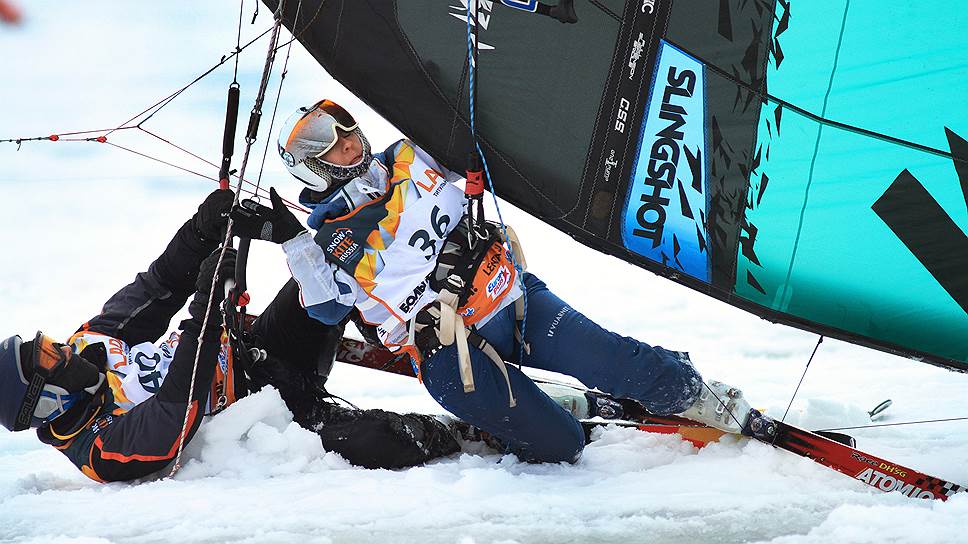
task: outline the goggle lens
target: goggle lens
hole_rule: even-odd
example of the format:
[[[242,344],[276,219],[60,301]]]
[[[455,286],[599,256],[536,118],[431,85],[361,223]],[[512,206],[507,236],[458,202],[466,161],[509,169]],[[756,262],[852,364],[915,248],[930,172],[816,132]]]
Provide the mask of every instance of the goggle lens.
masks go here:
[[[310,157],[320,159],[337,144],[339,136],[338,129],[348,133],[353,131],[359,126],[350,113],[336,103],[325,99],[308,108],[304,108],[305,112],[295,124],[287,142],[286,149],[291,153],[297,162]],[[293,144],[296,139],[312,142],[315,149],[308,153],[308,149],[304,150],[303,159]]]
[[[63,350],[65,346],[56,342],[48,336],[38,332],[34,342],[34,361],[35,367],[45,369],[49,377],[55,370],[66,361],[67,357]]]
[[[338,104],[327,99],[324,99],[316,104],[312,109],[320,109],[332,116],[338,126],[349,132],[357,127],[357,123],[353,117],[343,108]]]

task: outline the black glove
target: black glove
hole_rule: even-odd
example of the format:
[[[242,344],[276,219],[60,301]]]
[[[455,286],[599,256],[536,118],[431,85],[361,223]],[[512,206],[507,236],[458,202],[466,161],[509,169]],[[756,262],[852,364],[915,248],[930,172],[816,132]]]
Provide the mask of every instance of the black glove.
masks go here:
[[[440,332],[441,302],[436,300],[417,313],[415,317],[414,336],[414,342],[424,355],[429,354],[441,346],[440,337]]]
[[[222,323],[221,313],[218,306],[225,296],[224,283],[228,280],[234,278],[236,261],[236,250],[232,248],[227,248],[220,264],[219,259],[221,248],[219,248],[203,260],[200,266],[196,285],[197,291],[188,309],[193,319],[200,323],[204,317],[206,309],[209,305],[209,294],[211,290],[213,279],[217,282],[214,292],[214,298],[209,316],[209,327]]]
[[[266,240],[279,244],[290,240],[306,229],[286,206],[274,188],[270,188],[270,197],[272,208],[265,207],[251,200],[245,200],[231,210],[231,215],[233,222],[233,235],[245,238]]]
[[[232,191],[219,189],[209,194],[199,207],[197,212],[192,219],[192,224],[195,231],[201,238],[211,241],[221,241],[224,237],[224,231],[235,196]]]

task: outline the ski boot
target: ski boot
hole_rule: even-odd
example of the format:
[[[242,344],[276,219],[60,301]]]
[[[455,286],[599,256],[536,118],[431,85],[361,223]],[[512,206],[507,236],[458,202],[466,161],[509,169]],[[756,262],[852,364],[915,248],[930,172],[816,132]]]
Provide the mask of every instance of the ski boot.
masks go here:
[[[596,418],[600,418],[608,420],[619,420],[623,418],[624,412],[622,404],[606,395],[580,389],[563,384],[544,382],[535,382],[539,388],[567,411],[580,421]]]
[[[751,408],[740,390],[717,381],[711,381],[704,384],[699,396],[693,405],[679,415],[685,418],[705,424],[729,433],[741,434],[747,431],[747,421],[750,416]]]

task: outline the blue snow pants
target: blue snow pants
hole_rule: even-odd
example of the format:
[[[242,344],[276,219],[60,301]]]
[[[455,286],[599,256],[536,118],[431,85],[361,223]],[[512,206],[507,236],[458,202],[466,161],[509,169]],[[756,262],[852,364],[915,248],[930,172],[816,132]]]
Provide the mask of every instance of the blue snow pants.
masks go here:
[[[656,414],[663,415],[680,412],[688,408],[699,394],[702,379],[685,354],[651,346],[637,340],[605,330],[558,298],[534,275],[525,272],[523,277],[528,296],[525,339],[531,351],[524,355],[523,366],[553,371],[575,377],[588,387],[596,388],[615,396],[639,401]],[[543,392],[524,374],[509,363],[507,367],[516,407],[509,407],[508,386],[500,370],[485,354],[471,347],[475,392],[465,393],[460,379],[456,345],[442,349],[424,362],[421,370],[424,384],[436,401],[459,418],[493,435],[512,453],[529,462],[574,462],[585,446],[584,431],[576,418]],[[514,339],[515,316],[512,304],[503,310],[478,331],[506,361],[518,361],[519,348]]]

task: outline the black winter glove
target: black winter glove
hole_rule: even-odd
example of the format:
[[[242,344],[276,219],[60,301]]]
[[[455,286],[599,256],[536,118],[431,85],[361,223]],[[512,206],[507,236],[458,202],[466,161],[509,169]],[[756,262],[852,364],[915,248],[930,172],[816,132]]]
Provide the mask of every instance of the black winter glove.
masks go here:
[[[214,292],[214,298],[209,316],[209,327],[215,326],[223,322],[219,308],[219,304],[225,297],[224,285],[226,281],[234,278],[236,259],[236,250],[232,248],[227,248],[220,264],[219,259],[221,248],[219,248],[203,260],[199,269],[199,274],[196,284],[197,291],[188,309],[193,319],[201,323],[209,302],[209,295],[214,278],[217,283]]]
[[[231,215],[233,222],[233,234],[239,237],[264,240],[279,244],[290,240],[306,229],[286,206],[274,188],[270,188],[270,197],[272,208],[265,207],[251,200],[245,200],[231,210]]]
[[[224,237],[224,231],[235,196],[232,191],[219,189],[209,194],[199,207],[197,212],[192,219],[192,224],[195,231],[202,238],[211,241],[221,241]]]

